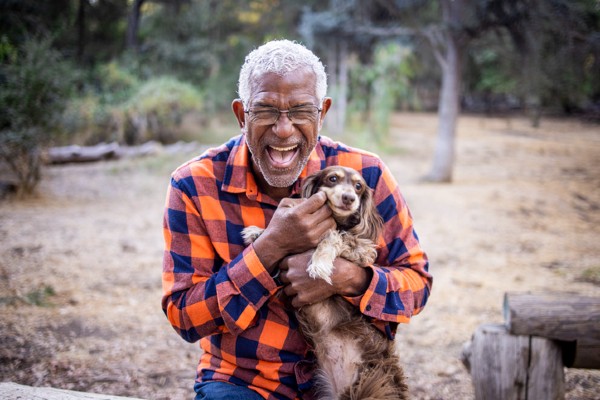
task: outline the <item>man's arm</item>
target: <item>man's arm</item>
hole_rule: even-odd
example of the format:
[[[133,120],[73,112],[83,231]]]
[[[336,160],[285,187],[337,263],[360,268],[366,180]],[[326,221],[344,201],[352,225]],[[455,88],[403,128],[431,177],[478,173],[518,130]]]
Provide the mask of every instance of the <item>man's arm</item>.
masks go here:
[[[165,251],[163,266],[163,309],[174,328],[185,339],[192,342],[204,336],[227,331],[239,333],[253,324],[258,311],[279,288],[270,275],[278,261],[290,252],[300,252],[318,242],[319,237],[333,225],[329,210],[324,205],[325,199],[320,196],[304,201],[295,208],[284,204],[277,209],[263,236],[227,264],[219,256],[216,246],[226,246],[226,243],[212,243],[204,218],[210,219],[215,210],[201,210],[200,202],[196,201],[187,183],[173,179],[169,188],[164,218]],[[304,228],[290,229],[292,224],[298,224]],[[322,227],[318,230],[310,229],[310,225]],[[223,214],[220,208],[216,214]]]
[[[428,272],[428,262],[414,231],[412,217],[394,179],[385,165],[381,164],[382,173],[375,187],[374,197],[379,211],[384,221],[384,228],[378,252],[378,257],[374,265],[363,268],[341,258],[336,259],[331,286],[322,280],[310,278],[305,270],[312,252],[295,255],[284,259],[280,265],[282,270],[282,282],[286,284],[284,291],[290,298],[294,307],[315,303],[335,294],[343,295],[360,309],[362,313],[377,320],[387,322],[406,322],[423,308],[428,298],[433,278]]]

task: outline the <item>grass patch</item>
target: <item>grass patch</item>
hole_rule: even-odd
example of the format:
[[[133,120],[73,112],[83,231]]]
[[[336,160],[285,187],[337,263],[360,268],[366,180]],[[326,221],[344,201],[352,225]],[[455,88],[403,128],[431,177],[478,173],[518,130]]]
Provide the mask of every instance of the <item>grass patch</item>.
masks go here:
[[[29,304],[41,307],[47,307],[52,305],[49,299],[56,295],[55,289],[51,286],[45,285],[40,288],[29,292],[24,296],[24,300]]]
[[[22,304],[24,303],[30,305],[41,307],[50,307],[54,304],[49,300],[56,295],[56,291],[52,286],[48,285],[44,285],[37,289],[30,291],[24,295],[15,295],[0,297],[0,304],[11,305]]]
[[[596,266],[588,268],[582,272],[581,276],[581,280],[587,282],[600,285],[600,266]]]

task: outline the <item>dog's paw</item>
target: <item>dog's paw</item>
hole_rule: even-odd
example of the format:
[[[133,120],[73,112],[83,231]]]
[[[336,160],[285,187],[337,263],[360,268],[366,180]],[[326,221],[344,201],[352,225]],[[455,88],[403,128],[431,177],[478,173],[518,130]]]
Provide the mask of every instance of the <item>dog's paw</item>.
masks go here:
[[[264,231],[264,229],[254,226],[249,226],[242,230],[242,237],[246,245],[249,245],[255,241]]]
[[[315,279],[319,278],[325,280],[328,284],[332,285],[331,277],[333,270],[333,265],[326,263],[313,260],[309,265],[307,269],[308,273],[311,278]]]

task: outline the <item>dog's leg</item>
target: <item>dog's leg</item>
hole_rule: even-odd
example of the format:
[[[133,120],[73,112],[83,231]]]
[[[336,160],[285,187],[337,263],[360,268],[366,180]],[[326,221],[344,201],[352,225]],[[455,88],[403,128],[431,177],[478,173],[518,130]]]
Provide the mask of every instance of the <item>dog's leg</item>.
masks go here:
[[[249,245],[255,241],[264,231],[265,230],[256,226],[248,226],[242,230],[242,235],[245,245]]]
[[[342,238],[338,231],[331,231],[319,244],[314,252],[307,270],[312,279],[320,278],[332,285],[331,276],[334,268],[333,263],[335,259],[339,254],[339,250],[342,245]]]

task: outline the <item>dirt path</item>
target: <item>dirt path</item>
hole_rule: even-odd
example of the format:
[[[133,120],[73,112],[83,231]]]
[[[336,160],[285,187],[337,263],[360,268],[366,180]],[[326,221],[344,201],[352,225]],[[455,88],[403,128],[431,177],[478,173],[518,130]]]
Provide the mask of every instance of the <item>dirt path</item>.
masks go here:
[[[462,345],[480,323],[502,322],[501,307],[504,291],[545,290],[573,291],[600,296],[600,126],[562,120],[543,120],[541,129],[531,129],[524,120],[463,117],[459,125],[455,182],[451,185],[423,184],[418,179],[427,172],[435,139],[436,116],[423,114],[399,114],[393,119],[392,134],[395,150],[383,156],[399,182],[415,218],[417,231],[430,258],[435,281],[433,294],[425,311],[399,330],[398,341],[414,399],[467,399],[473,397],[469,376],[458,359]],[[39,197],[23,202],[4,201],[0,207],[0,380],[154,399],[189,399],[199,349],[176,336],[160,309],[160,269],[162,254],[162,211],[169,172],[192,154],[48,168]],[[567,370],[567,399],[599,399],[600,371]]]

